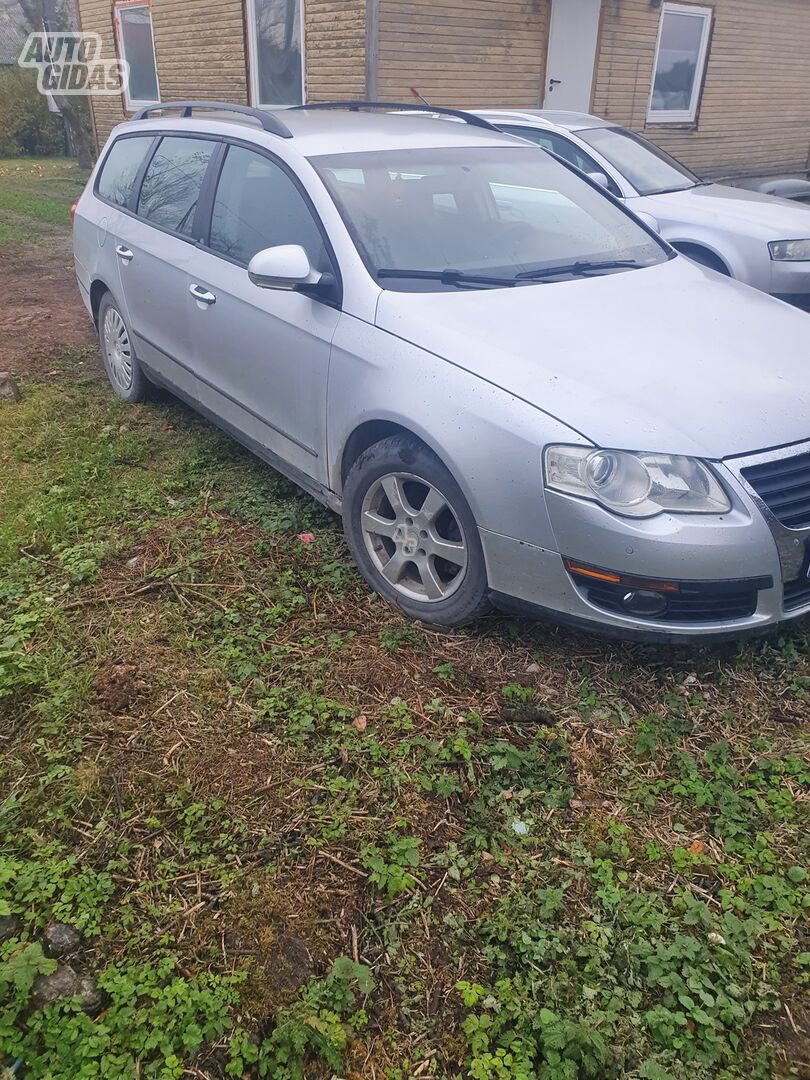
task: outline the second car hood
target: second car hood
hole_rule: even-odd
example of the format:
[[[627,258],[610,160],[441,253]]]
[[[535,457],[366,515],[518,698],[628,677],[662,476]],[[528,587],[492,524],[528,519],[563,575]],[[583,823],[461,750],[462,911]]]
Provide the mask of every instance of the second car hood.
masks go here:
[[[596,444],[607,447],[682,454],[718,459],[810,438],[810,316],[678,256],[658,266],[597,277],[501,289],[418,292],[382,291],[375,320],[379,327],[465,369],[559,419]]]
[[[712,222],[719,226],[726,222],[766,231],[767,239],[797,239],[810,238],[810,205],[758,192],[717,184],[707,184],[683,190],[627,200],[628,206],[634,209],[634,204],[643,202],[651,213],[685,221]]]

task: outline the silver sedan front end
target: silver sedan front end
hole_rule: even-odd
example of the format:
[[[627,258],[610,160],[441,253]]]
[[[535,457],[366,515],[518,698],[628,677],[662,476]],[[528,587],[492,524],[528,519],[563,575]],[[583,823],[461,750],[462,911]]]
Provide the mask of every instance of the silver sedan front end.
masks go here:
[[[614,513],[595,502],[547,489],[546,501],[556,542],[554,552],[494,534],[482,535],[496,600],[504,608],[549,616],[590,630],[639,640],[702,641],[738,638],[762,632],[810,611],[810,446],[809,442],[749,456],[736,457],[711,465],[729,497],[729,511],[716,515],[663,513],[653,517],[635,519]]]

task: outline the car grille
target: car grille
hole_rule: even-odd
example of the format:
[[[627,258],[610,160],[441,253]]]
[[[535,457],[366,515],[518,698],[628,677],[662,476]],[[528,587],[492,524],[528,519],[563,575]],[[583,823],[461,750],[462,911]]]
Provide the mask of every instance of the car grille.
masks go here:
[[[778,521],[788,528],[802,528],[810,526],[810,452],[799,455],[743,468],[741,474]]]
[[[731,583],[696,583],[692,585],[681,584],[678,593],[667,594],[667,610],[657,617],[646,617],[646,621],[685,623],[718,622],[749,617],[756,611],[759,589],[767,583],[757,580]],[[586,593],[589,601],[604,610],[627,617],[628,612],[622,601],[628,590],[627,585],[600,584],[587,586]]]

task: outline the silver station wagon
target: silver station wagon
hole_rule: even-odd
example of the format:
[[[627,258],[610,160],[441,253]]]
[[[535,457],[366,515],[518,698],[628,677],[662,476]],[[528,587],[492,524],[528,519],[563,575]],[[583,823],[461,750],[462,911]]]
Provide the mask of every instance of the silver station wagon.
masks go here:
[[[365,103],[335,103],[273,112],[211,103],[176,103],[150,107],[115,129],[75,209],[74,250],[80,292],[98,327],[104,363],[114,391],[129,402],[141,401],[156,384],[171,390],[340,514],[351,553],[370,587],[411,616],[443,627],[467,623],[493,605],[622,636],[665,640],[706,639],[762,630],[810,610],[810,321],[805,314],[683,257],[620,203],[570,165],[467,114]]]

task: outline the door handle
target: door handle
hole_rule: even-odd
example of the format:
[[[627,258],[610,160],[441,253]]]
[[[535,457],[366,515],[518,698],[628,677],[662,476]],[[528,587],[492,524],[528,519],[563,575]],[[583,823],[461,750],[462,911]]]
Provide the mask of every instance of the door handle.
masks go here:
[[[549,90],[552,92],[555,86],[561,84],[562,80],[551,78],[549,80]]]
[[[198,284],[190,284],[189,291],[196,300],[207,305],[213,305],[216,301],[216,295]]]
[[[123,262],[128,263],[134,258],[134,253],[128,248],[123,245],[116,245],[116,253]]]

